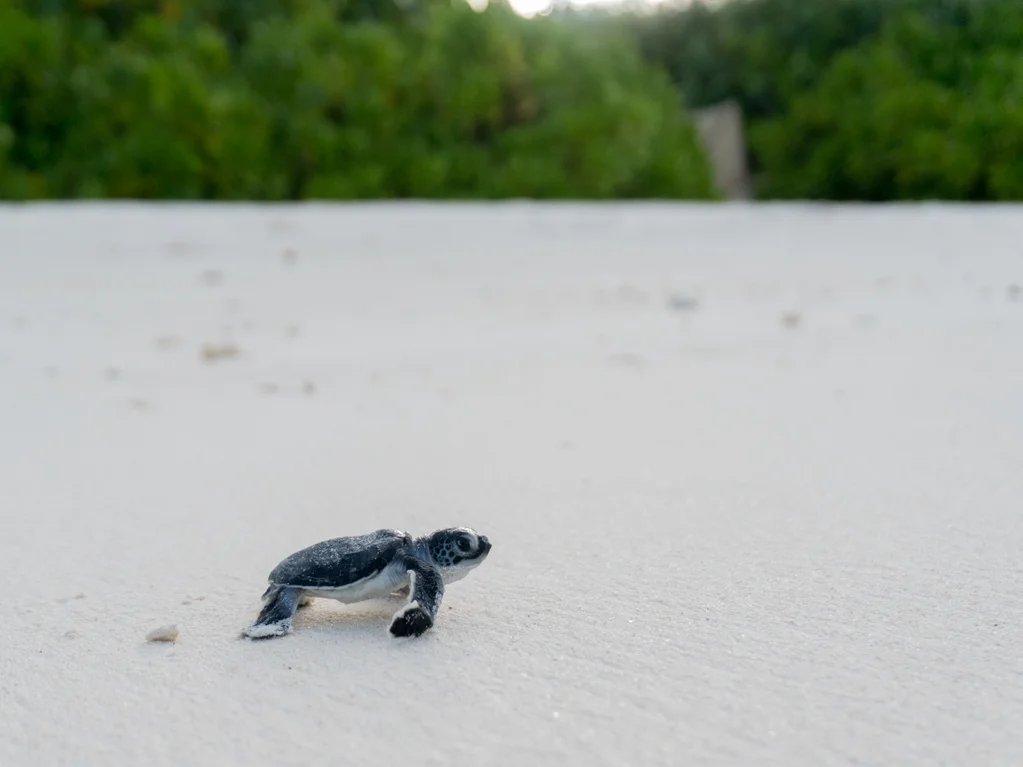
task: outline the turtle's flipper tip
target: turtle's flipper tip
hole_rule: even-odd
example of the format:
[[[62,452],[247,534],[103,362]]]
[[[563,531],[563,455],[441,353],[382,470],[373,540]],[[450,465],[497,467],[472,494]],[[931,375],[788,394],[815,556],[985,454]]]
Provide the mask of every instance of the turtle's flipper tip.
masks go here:
[[[290,624],[272,623],[274,624],[254,624],[244,629],[240,632],[240,637],[254,640],[274,638],[284,636],[292,631]]]
[[[395,614],[389,628],[390,635],[395,638],[414,637],[420,636],[432,627],[433,621],[427,613],[421,608],[417,602],[411,602]]]

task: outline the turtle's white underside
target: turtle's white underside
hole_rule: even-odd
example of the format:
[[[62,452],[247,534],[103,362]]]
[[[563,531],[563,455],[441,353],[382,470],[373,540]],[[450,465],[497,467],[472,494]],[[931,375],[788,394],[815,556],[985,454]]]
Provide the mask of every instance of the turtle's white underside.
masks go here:
[[[409,574],[399,567],[387,567],[375,575],[356,581],[341,587],[302,587],[301,592],[302,596],[306,597],[332,599],[347,604],[354,603],[370,599],[383,598],[388,596],[393,592],[409,583]]]

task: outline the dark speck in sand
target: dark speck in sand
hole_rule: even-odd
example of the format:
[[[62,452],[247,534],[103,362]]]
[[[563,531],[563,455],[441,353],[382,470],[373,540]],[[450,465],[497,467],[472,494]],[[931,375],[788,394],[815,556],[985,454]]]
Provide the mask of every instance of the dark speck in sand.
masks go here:
[[[682,294],[672,294],[668,300],[668,306],[672,311],[683,312],[695,310],[699,305],[699,301],[696,297]]]
[[[218,360],[236,357],[240,354],[240,350],[236,345],[229,343],[224,344],[204,344],[202,351],[202,356],[205,361],[210,362],[214,362]]]

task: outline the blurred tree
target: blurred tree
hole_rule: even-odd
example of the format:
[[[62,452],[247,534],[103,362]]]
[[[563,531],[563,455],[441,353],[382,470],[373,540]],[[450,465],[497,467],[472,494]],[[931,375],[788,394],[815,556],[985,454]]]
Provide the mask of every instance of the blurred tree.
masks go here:
[[[794,97],[791,108],[783,115],[754,126],[750,138],[762,162],[764,177],[761,195],[774,197],[883,200],[902,199],[1011,199],[1023,192],[1021,153],[1023,133],[1023,7],[980,3],[958,24],[941,26],[919,13],[908,13],[891,22],[879,38],[837,56],[814,87]]]
[[[527,21],[497,2],[484,13],[434,0],[404,6],[367,0],[255,0],[248,9],[233,0],[0,0],[0,194],[7,196],[258,199],[428,197],[710,197],[711,177],[704,153],[666,75],[643,61],[630,38],[612,29],[588,30],[546,19]]]
[[[635,16],[623,22],[632,29],[646,58],[669,72],[691,108],[736,98],[751,126],[750,168],[761,178],[758,195],[882,199],[927,196],[979,199],[1008,194],[1017,172],[1008,147],[1015,147],[1017,86],[1009,73],[1023,56],[1023,4],[1016,0],[734,0],[713,6],[700,3]],[[996,136],[1003,155],[996,161],[985,136]],[[971,98],[976,91],[988,94],[983,101]],[[606,23],[624,23],[612,14]]]

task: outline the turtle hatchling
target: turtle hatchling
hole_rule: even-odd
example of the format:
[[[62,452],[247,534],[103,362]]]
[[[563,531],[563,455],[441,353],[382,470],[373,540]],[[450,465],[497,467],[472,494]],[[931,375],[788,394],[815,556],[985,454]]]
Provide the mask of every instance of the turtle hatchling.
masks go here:
[[[489,540],[469,527],[444,528],[423,537],[414,537],[403,530],[383,529],[364,535],[341,537],[320,542],[292,554],[277,565],[268,576],[269,585],[262,597],[263,606],[255,622],[242,631],[246,637],[258,639],[282,636],[290,632],[295,611],[317,598],[333,599],[348,604],[398,593],[408,595],[408,600],[393,616],[388,630],[393,637],[420,636],[434,625],[446,585],[463,578],[486,559],[491,549]]]

